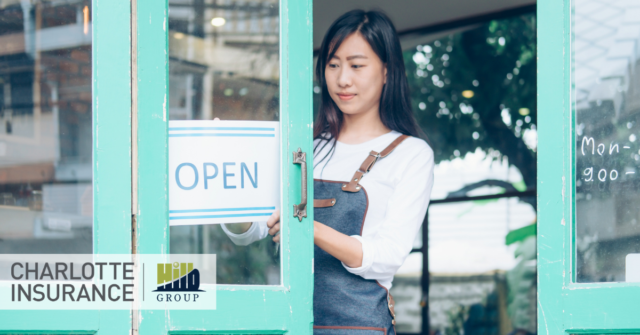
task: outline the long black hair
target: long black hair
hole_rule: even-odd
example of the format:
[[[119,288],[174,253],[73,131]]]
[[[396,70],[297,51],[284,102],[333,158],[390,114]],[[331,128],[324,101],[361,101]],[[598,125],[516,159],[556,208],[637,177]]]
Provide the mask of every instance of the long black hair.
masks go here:
[[[383,63],[387,70],[387,77],[381,93],[379,112],[382,123],[388,128],[406,135],[421,137],[422,133],[416,123],[411,106],[410,93],[399,39],[394,25],[386,15],[377,11],[352,10],[344,14],[333,23],[325,35],[319,51],[316,69],[316,75],[322,91],[320,107],[314,127],[314,139],[325,139],[324,145],[318,150],[318,145],[314,148],[314,152],[321,151],[327,144],[332,143],[331,153],[333,152],[343,121],[343,114],[330,96],[327,87],[325,76],[325,67],[345,39],[355,33],[360,33]],[[326,154],[318,163],[324,160],[330,154]]]

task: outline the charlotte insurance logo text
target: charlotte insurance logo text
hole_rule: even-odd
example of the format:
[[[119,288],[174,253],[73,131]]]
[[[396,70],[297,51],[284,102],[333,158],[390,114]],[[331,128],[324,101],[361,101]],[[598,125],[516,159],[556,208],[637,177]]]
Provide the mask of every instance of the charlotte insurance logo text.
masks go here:
[[[103,301],[133,301],[133,284],[116,283],[108,284],[100,284],[92,283],[88,285],[74,285],[70,281],[93,280],[95,276],[102,280],[111,277],[115,280],[133,280],[133,262],[98,262],[94,263],[88,262],[74,268],[74,263],[70,262],[39,263],[35,262],[16,262],[11,265],[11,277],[17,281],[26,281],[32,283],[11,283],[11,301],[34,301],[38,302],[45,301],[53,302],[58,301],[82,302]],[[45,280],[58,281],[58,283],[49,283]],[[59,283],[59,281],[65,281],[71,283]],[[32,284],[34,282],[42,281],[42,283]]]

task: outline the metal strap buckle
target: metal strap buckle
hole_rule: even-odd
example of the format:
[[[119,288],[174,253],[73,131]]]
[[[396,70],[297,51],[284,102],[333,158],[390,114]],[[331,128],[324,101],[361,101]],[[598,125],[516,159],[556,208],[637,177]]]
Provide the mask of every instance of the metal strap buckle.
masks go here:
[[[380,153],[372,154],[373,151],[369,153],[369,156],[371,156],[375,158],[373,162],[369,165],[366,172],[362,172],[364,173],[368,173],[375,164],[380,157]]]

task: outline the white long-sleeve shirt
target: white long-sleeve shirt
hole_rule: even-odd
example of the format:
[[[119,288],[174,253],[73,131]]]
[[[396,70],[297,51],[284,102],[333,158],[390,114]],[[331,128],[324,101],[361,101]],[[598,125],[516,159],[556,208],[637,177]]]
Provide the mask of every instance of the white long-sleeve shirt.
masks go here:
[[[369,204],[361,236],[351,235],[362,243],[363,257],[361,267],[351,268],[343,264],[347,271],[367,279],[376,280],[387,289],[391,288],[393,277],[410,252],[427,210],[433,183],[434,157],[433,151],[425,141],[412,137],[402,142],[390,155],[377,161],[369,173],[365,174],[360,183],[367,192]],[[393,131],[369,141],[354,145],[337,142],[334,154],[319,162],[330,151],[331,143],[314,156],[314,175],[315,179],[339,181],[349,181],[372,150],[380,152],[401,134]],[[233,234],[223,225],[221,226],[235,244],[246,245],[269,235],[266,222],[255,222],[244,234]],[[313,144],[317,147],[319,139]]]

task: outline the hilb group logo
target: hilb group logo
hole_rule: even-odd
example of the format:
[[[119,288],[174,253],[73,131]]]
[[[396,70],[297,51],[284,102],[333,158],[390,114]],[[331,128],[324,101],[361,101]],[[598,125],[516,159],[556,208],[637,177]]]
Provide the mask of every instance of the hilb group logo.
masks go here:
[[[206,292],[199,289],[200,283],[200,274],[198,270],[193,267],[193,263],[180,263],[176,262],[172,263],[157,263],[157,289],[152,292],[167,292],[167,294],[157,294],[157,301],[176,302],[187,302],[191,301],[195,302],[199,295],[197,294],[170,294],[170,292],[176,293],[179,292]]]

